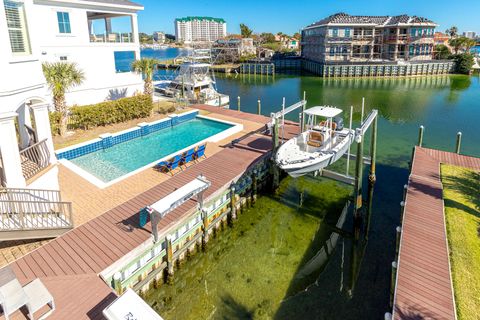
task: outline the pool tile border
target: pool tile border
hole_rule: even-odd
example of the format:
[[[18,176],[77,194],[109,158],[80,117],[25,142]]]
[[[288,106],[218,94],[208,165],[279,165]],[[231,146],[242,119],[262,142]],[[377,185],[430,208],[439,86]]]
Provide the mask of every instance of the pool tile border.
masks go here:
[[[99,150],[108,148],[120,143],[122,143],[163,129],[168,128],[186,121],[194,119],[199,114],[199,110],[196,109],[179,114],[173,114],[168,116],[167,118],[148,123],[146,122],[141,123],[134,127],[113,134],[107,133],[100,135],[99,138],[88,141],[83,143],[60,149],[55,152],[58,160],[64,159],[71,160],[76,158]]]

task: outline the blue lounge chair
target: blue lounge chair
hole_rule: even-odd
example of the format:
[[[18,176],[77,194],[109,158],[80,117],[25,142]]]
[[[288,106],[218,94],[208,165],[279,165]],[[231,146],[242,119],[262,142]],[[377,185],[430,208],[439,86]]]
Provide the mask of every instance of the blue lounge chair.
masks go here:
[[[199,146],[195,152],[194,157],[195,160],[197,160],[202,157],[204,157],[206,158],[205,154],[206,144]]]
[[[181,155],[177,155],[175,156],[174,156],[171,162],[168,166],[169,171],[173,176],[173,170],[174,170],[179,167],[180,162],[182,158],[182,156]],[[180,168],[182,171],[184,170],[180,167]]]
[[[179,164],[182,158],[182,156],[181,155],[177,155],[175,156],[169,160],[165,161],[162,161],[157,164],[156,167],[159,171],[167,173],[168,172],[170,172],[173,176],[173,172],[172,171],[179,167]]]
[[[195,152],[195,148],[193,148],[184,153],[181,160],[181,165],[185,165],[193,160]]]

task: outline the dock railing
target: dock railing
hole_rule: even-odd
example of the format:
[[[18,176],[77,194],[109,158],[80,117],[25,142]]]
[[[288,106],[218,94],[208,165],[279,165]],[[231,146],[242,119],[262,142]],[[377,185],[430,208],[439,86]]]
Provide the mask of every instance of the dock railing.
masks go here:
[[[48,166],[50,163],[50,156],[48,148],[46,144],[47,139],[44,139],[20,151],[21,164],[24,177],[28,180]]]

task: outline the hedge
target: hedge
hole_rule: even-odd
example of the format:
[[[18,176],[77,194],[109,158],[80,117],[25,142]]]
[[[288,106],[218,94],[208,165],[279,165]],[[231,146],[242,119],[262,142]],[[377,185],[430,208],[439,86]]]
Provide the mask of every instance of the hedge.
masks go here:
[[[97,104],[82,106],[75,106],[70,108],[70,114],[68,122],[69,129],[82,129],[87,130],[90,128],[128,121],[134,119],[147,117],[151,115],[153,109],[153,105],[151,97],[147,95],[136,96],[118,99],[118,100],[102,102]],[[52,112],[50,116],[52,133],[57,135],[59,131],[58,127],[60,119],[58,112]]]

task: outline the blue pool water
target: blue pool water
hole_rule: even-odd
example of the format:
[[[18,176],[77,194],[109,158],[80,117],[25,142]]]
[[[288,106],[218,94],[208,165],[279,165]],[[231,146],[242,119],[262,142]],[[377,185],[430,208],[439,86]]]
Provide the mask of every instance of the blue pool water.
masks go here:
[[[104,150],[99,150],[71,160],[74,164],[88,172],[104,182],[109,182],[126,174],[149,164],[223,131],[231,127],[231,125],[224,123],[201,118],[195,118],[195,119],[164,129],[154,132],[146,136],[133,139],[113,146]]]

